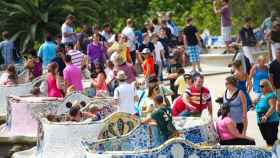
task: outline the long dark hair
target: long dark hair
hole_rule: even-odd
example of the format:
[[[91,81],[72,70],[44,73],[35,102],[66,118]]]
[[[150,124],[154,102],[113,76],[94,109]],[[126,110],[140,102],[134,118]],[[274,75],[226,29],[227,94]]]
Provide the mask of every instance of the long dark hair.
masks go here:
[[[228,114],[230,111],[230,107],[227,105],[223,105],[220,110],[220,117],[221,115],[223,120],[226,116],[228,116]]]
[[[155,86],[149,87],[148,92],[148,97],[151,97],[155,88],[159,88],[159,86],[157,85],[153,85]]]

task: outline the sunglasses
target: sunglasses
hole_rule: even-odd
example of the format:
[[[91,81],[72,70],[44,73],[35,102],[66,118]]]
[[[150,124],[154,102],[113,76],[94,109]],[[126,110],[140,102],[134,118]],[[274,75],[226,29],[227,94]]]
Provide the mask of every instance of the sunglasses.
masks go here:
[[[261,89],[262,88],[266,87],[264,85],[260,85]]]

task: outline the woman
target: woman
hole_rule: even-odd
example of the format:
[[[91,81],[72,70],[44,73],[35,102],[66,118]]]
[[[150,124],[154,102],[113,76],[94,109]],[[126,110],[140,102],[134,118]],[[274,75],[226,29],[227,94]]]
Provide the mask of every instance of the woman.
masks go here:
[[[263,94],[261,98],[257,104],[256,103],[257,122],[262,135],[266,142],[269,147],[273,146],[274,143],[277,139],[279,121],[279,117],[275,109],[276,109],[276,97],[274,93],[273,94],[273,89],[271,83],[267,80],[261,80],[260,85]]]
[[[61,91],[59,90],[57,82],[58,72],[58,65],[55,63],[51,63],[48,65],[47,82],[47,91],[48,97],[62,97]]]
[[[237,88],[243,92],[246,97],[246,102],[247,110],[249,110],[252,105],[252,101],[247,89],[247,84],[248,76],[243,70],[242,66],[242,62],[239,60],[237,60],[233,63],[234,75],[237,79],[238,80],[237,87]]]
[[[257,64],[252,67],[249,77],[248,81],[249,87],[249,92],[252,86],[253,88],[254,96],[256,100],[259,100],[262,94],[261,89],[259,85],[260,85],[260,81],[264,79],[269,79],[269,74],[268,67],[269,66],[265,65],[266,61],[265,57],[261,56],[259,56],[257,60]],[[253,85],[251,82],[253,79]]]
[[[269,49],[271,57],[271,61],[272,60],[276,59],[276,55],[277,49],[278,48],[280,47],[280,22],[276,20],[276,21],[273,22],[272,30],[267,34],[267,38],[269,42]]]
[[[159,86],[158,85],[154,85],[156,86],[149,87],[148,92],[148,97],[146,98],[145,99],[143,102],[141,115],[144,117],[148,116],[149,115],[155,110],[155,106],[154,99],[160,92]]]
[[[142,53],[144,57],[145,58],[143,63],[142,65],[144,77],[146,80],[151,76],[155,75],[155,65],[153,57],[151,54],[150,50],[147,48],[145,48]]]
[[[101,43],[100,42],[100,35],[98,33],[94,33],[92,37],[93,37],[93,39],[92,43],[88,44],[87,48],[87,52],[88,58],[90,62],[91,66],[91,72],[94,72],[95,70],[94,63],[96,60],[100,61],[101,64],[104,65],[105,59],[105,54],[104,49]]]
[[[96,62],[94,66],[95,66],[96,78],[95,78],[92,80],[92,84],[95,89],[96,93],[97,96],[101,96],[102,94],[106,94],[107,92],[106,75],[105,71],[104,71],[103,67],[100,63]]]
[[[8,66],[3,74],[1,75],[0,80],[0,85],[12,85],[17,84],[18,80],[18,75],[17,77],[16,69],[14,65],[11,64],[9,65]]]
[[[221,115],[218,119],[216,125],[217,132],[219,136],[220,140],[220,145],[255,145],[255,141],[251,138],[239,133],[235,123],[232,119],[228,116],[230,112],[230,107],[228,106],[223,106],[221,109]]]
[[[129,49],[127,43],[127,37],[124,35],[120,33],[115,36],[115,41],[113,45],[109,48],[107,52],[114,57],[115,56],[118,54],[118,55],[122,57],[123,61],[130,62],[131,62],[130,56],[128,52],[129,52]]]
[[[246,133],[248,123],[247,114],[246,98],[243,92],[237,88],[237,83],[238,83],[237,79],[233,76],[230,76],[226,78],[226,83],[225,81],[226,87],[226,89],[225,94],[223,98],[223,103],[229,106],[230,110],[230,115],[231,119],[235,122],[237,126],[236,126],[240,134],[245,135]]]

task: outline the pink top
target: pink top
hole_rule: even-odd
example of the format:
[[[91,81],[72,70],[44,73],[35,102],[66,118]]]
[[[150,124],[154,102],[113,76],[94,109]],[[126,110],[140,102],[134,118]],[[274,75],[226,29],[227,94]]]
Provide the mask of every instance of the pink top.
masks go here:
[[[67,65],[63,71],[64,79],[65,80],[69,83],[70,86],[73,85],[76,91],[82,92],[83,90],[82,81],[81,72],[80,68],[79,68],[76,66],[72,64],[68,65]]]
[[[106,93],[107,91],[107,85],[105,81],[106,81],[106,78],[104,74],[100,73],[99,73],[95,79],[93,79],[92,83],[96,89],[96,95],[98,96],[102,94],[102,93]]]
[[[48,73],[47,78],[47,83],[48,89],[47,87],[48,91],[48,97],[62,97],[61,93],[58,87],[57,86],[56,78],[51,74]]]
[[[233,120],[229,117],[228,116],[222,119],[222,117],[219,118],[217,122],[217,131],[221,140],[228,140],[235,139],[235,138],[230,132],[227,127],[227,125],[233,122]]]

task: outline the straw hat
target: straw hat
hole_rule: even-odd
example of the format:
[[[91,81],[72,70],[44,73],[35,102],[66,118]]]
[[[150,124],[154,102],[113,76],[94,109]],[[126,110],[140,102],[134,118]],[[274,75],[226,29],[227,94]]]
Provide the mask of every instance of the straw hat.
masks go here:
[[[123,81],[127,79],[127,77],[124,71],[119,71],[117,74],[116,78],[119,80]]]

